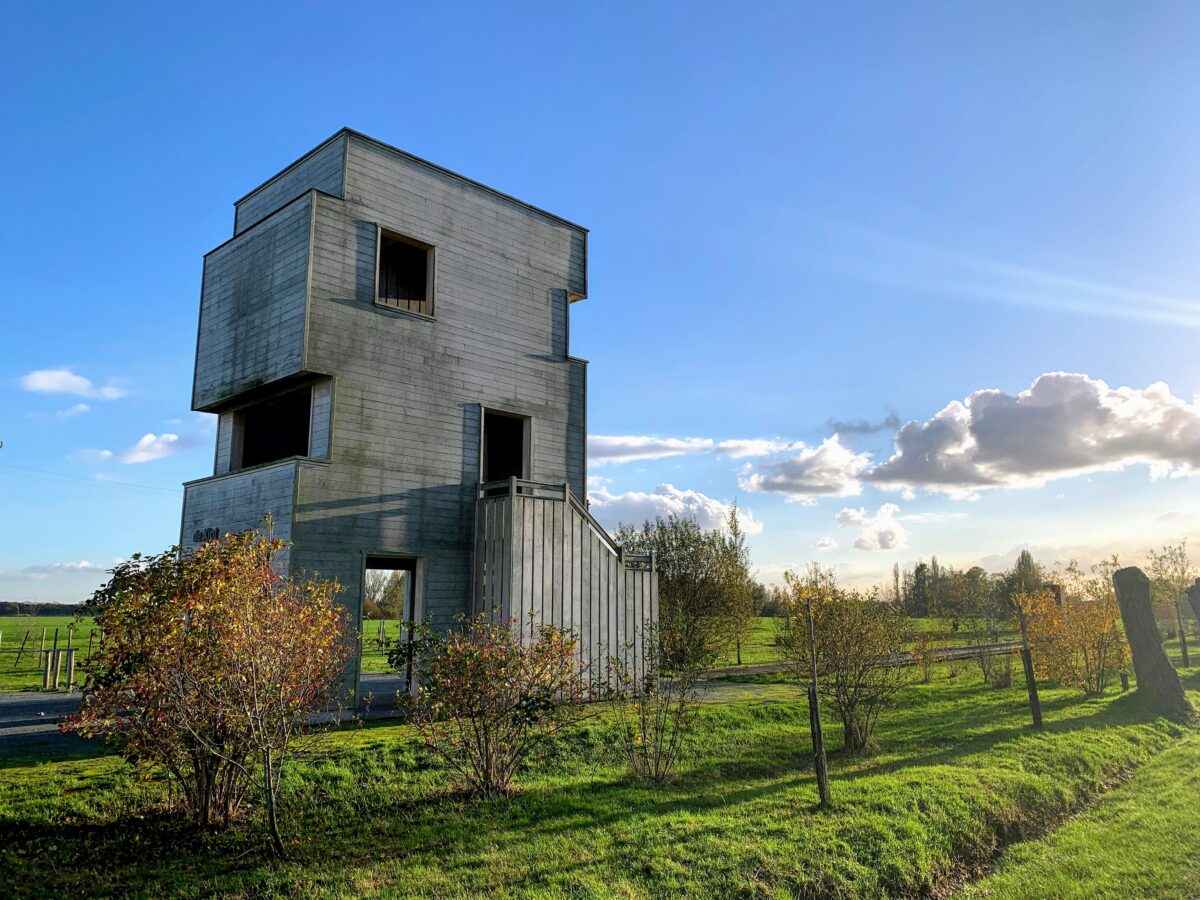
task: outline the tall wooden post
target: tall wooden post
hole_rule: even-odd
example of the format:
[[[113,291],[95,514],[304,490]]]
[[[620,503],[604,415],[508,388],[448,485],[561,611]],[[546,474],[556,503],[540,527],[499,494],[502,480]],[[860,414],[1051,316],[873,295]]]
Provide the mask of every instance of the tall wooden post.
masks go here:
[[[1155,712],[1181,718],[1194,717],[1195,711],[1185,695],[1179,678],[1166,654],[1153,612],[1149,579],[1138,567],[1127,567],[1114,572],[1113,581],[1130,649],[1137,682],[1135,694],[1144,704]]]
[[[1042,727],[1042,714],[1038,689],[1036,683],[1034,667],[1031,652],[1027,642],[1023,640],[1021,654],[1033,725],[1038,728]]]
[[[818,789],[820,806],[826,808],[830,806],[831,801],[828,771],[820,713],[817,681],[818,673],[815,637],[815,628],[811,597],[807,602],[807,609],[809,632],[811,668],[811,679],[808,689],[808,702],[810,717],[810,729],[814,758],[814,766]]]

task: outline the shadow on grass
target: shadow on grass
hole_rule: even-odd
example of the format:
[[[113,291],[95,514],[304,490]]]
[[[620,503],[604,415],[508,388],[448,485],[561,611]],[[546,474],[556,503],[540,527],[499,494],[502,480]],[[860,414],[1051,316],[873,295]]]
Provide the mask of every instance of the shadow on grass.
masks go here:
[[[342,893],[357,866],[381,867],[384,884],[408,867],[428,874],[431,893],[505,893],[563,884],[585,869],[597,877],[618,871],[656,891],[655,857],[640,841],[655,840],[665,856],[676,837],[670,819],[682,816],[688,841],[702,841],[729,826],[730,817],[747,816],[756,802],[786,794],[796,815],[831,815],[816,810],[806,712],[802,699],[793,706],[743,704],[706,713],[704,743],[673,783],[659,789],[632,782],[612,758],[593,755],[607,736],[603,729],[558,772],[530,777],[521,793],[505,800],[473,802],[450,793],[445,771],[432,768],[412,747],[379,730],[380,743],[332,750],[305,770],[283,829],[295,837],[290,863],[270,860],[258,827],[196,839],[178,820],[158,813],[108,824],[0,822],[0,873],[14,878],[50,853],[57,863],[42,876],[36,892],[256,892],[262,884],[300,876],[316,891],[325,886]],[[887,716],[880,734],[884,752],[877,758],[834,753],[831,759],[835,784],[922,766],[959,763],[1017,739],[1154,721],[1130,696],[1095,702],[1068,692],[1046,693],[1047,726],[1039,732],[1024,723],[1027,710],[1023,691],[962,685],[949,697],[912,687],[903,708]],[[520,845],[519,864],[495,866],[496,855]],[[827,733],[840,745],[840,725],[830,722]],[[367,735],[389,725],[366,725]],[[646,831],[647,820],[663,822]]]

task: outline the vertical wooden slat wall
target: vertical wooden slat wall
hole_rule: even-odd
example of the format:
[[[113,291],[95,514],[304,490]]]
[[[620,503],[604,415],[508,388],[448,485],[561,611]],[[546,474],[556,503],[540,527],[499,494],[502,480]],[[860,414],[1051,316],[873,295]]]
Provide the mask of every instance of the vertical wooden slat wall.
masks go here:
[[[590,519],[567,500],[516,492],[480,498],[476,516],[475,573],[476,609],[489,610],[500,617],[516,619],[522,634],[530,636],[541,623],[573,631],[579,639],[579,665],[596,679],[604,676],[609,656],[619,657],[640,677],[645,674],[640,640],[647,623],[657,619],[657,579],[641,560],[626,562]]]

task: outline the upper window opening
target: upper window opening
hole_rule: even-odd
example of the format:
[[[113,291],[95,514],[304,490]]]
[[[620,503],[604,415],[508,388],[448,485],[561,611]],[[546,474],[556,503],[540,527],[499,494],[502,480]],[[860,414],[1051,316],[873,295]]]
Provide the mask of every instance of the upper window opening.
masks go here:
[[[432,292],[432,248],[397,234],[381,229],[379,239],[379,251],[376,294],[376,302],[382,305],[424,315],[433,315]]]
[[[304,388],[248,406],[237,414],[241,444],[240,469],[296,456],[307,456],[309,452],[309,438],[311,407],[311,388]]]
[[[528,418],[485,409],[483,415],[482,478],[483,482],[493,482],[514,477],[520,479],[529,478],[529,422]]]

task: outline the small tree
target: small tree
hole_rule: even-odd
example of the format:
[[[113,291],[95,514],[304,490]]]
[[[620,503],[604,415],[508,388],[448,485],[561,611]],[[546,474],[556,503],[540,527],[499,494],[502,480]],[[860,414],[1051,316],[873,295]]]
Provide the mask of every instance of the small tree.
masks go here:
[[[784,573],[791,593],[791,609],[778,628],[776,642],[787,664],[799,681],[808,683],[812,670],[808,608],[811,602],[819,690],[842,718],[846,748],[854,752],[869,748],[878,716],[895,701],[907,678],[902,668],[896,666],[894,657],[901,652],[904,636],[900,612],[871,596],[837,587],[833,573],[813,564],[805,574]]]
[[[1058,604],[1053,593],[1048,590],[1018,595],[1016,602],[1020,604],[1028,624],[1030,645],[1040,671],[1045,677],[1079,689],[1089,695],[1102,695],[1113,678],[1123,672],[1127,663],[1125,644],[1120,627],[1120,613],[1112,587],[1110,570],[1104,565],[1093,567],[1093,575],[1088,577],[1073,560],[1067,570],[1073,595],[1062,605]]]
[[[664,643],[652,622],[645,627],[642,637],[643,667],[641,676],[622,659],[615,657],[610,660],[615,688],[613,708],[623,749],[633,776],[653,784],[662,784],[671,777],[693,731],[700,705],[705,693],[701,679],[704,670],[692,667],[663,674],[662,662]]]
[[[730,508],[726,520],[726,527],[721,556],[722,577],[724,584],[726,626],[734,646],[736,665],[742,665],[742,648],[753,632],[756,619],[753,595],[753,583],[751,578],[749,549],[744,531],[741,526],[738,506],[735,502]]]
[[[1189,651],[1181,604],[1181,600],[1193,581],[1195,573],[1191,565],[1185,537],[1178,545],[1166,545],[1159,551],[1149,550],[1149,574],[1155,602],[1156,615],[1162,622],[1168,632],[1177,630],[1180,638],[1182,663],[1185,668],[1190,665]]]
[[[646,522],[639,530],[623,524],[617,531],[616,540],[628,551],[641,554],[654,552],[659,584],[659,634],[663,641],[660,657],[665,672],[708,668],[735,646],[735,637],[729,613],[727,568],[728,550],[726,537],[720,529],[703,530],[693,519],[671,516]]]
[[[210,542],[189,556],[178,548],[150,557],[136,556],[114,568],[110,582],[91,599],[101,636],[100,648],[90,661],[85,703],[66,727],[89,736],[101,735],[116,740],[136,765],[160,765],[180,788],[183,804],[198,827],[228,826],[250,784],[257,783],[274,849],[283,854],[276,805],[281,774],[310,713],[330,702],[353,645],[344,613],[335,603],[337,583],[282,577],[276,560],[286,545],[281,540],[255,532],[243,532]]]
[[[421,658],[422,683],[416,705],[416,721],[426,746],[443,759],[476,796],[490,797],[509,793],[516,770],[536,748],[565,727],[588,715],[586,704],[594,692],[580,674],[579,645],[575,637],[549,626],[532,627],[533,635],[523,643],[519,623],[513,620],[498,621],[487,612],[461,622],[460,627],[429,647]]]
[[[926,631],[923,631],[917,635],[912,652],[912,657],[918,672],[920,683],[931,684],[933,668],[937,658],[936,653],[940,646],[940,642],[937,635]]]

